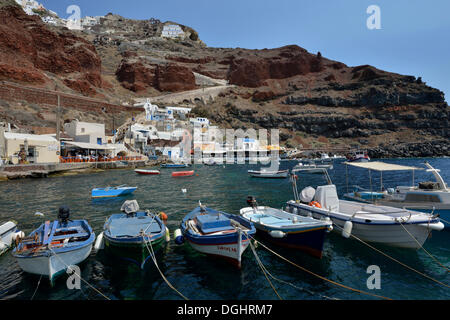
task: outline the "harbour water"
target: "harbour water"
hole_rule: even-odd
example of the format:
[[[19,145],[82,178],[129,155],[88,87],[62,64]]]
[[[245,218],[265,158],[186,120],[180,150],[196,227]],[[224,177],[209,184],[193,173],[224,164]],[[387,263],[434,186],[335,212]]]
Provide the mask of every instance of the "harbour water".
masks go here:
[[[246,204],[247,195],[255,196],[259,204],[280,208],[293,197],[289,179],[258,179],[247,176],[247,170],[260,168],[258,165],[243,165],[211,166],[195,165],[196,177],[171,178],[172,169],[161,169],[161,176],[139,176],[129,169],[32,180],[18,180],[0,184],[0,221],[13,219],[18,222],[19,228],[27,234],[45,220],[55,220],[59,205],[69,205],[73,219],[87,218],[96,234],[100,233],[106,218],[111,214],[119,212],[121,204],[127,199],[136,199],[142,209],[165,212],[168,216],[167,225],[171,232],[172,239],[162,253],[157,256],[161,270],[172,284],[189,299],[278,299],[258,266],[250,248],[244,253],[240,272],[222,261],[217,261],[195,252],[187,243],[178,247],[173,240],[173,235],[184,215],[197,206],[199,200],[209,207],[237,214]],[[319,260],[301,252],[269,246],[292,261],[324,277],[351,287],[395,299],[450,299],[450,289],[417,274],[394,262],[355,240],[345,239],[336,233],[330,233],[325,241],[323,258]],[[92,254],[81,266],[82,278],[111,299],[137,300],[148,299],[182,299],[162,279],[150,260],[145,270],[140,270],[137,266],[114,259],[100,251]],[[83,282],[80,290],[67,290],[65,274],[57,282],[52,288],[46,279],[42,279],[38,288],[39,277],[23,273],[9,251],[0,258],[0,299],[43,299],[66,300],[105,299]],[[375,299],[369,296],[353,292],[323,281],[286,263],[259,246],[257,252],[262,262],[272,275],[290,284],[273,282],[282,299]],[[450,285],[450,274],[422,251],[375,246],[393,257],[441,282]],[[424,247],[446,266],[450,268],[450,231],[442,231],[431,234]],[[89,193],[93,187],[111,186],[124,184],[139,187],[133,195],[116,199],[92,200]],[[445,181],[450,182],[450,159],[441,158],[437,159],[394,159],[382,160],[392,163],[422,167],[425,160],[440,170]],[[340,161],[335,161],[334,169],[329,173],[341,197],[346,191],[345,165]],[[410,185],[412,176],[409,172],[383,173],[384,186]],[[378,265],[381,271],[381,290],[368,290],[366,283],[368,277],[367,268],[371,265]],[[349,167],[350,184],[369,188],[368,170]],[[297,183],[300,191],[305,186],[315,186],[326,183],[323,175],[300,175]],[[415,182],[433,180],[431,174],[424,171],[415,171]],[[281,169],[293,168],[297,161],[281,161]],[[372,173],[374,188],[379,187],[379,173]],[[35,216],[34,212],[43,212],[44,217]]]

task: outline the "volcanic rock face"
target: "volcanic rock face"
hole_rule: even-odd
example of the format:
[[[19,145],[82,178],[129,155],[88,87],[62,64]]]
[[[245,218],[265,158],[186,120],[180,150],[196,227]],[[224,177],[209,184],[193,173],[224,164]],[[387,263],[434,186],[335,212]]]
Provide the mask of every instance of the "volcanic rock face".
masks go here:
[[[14,6],[8,6],[0,8],[0,79],[31,84],[43,84],[50,81],[45,72],[51,73],[63,78],[64,83],[75,90],[85,94],[94,95],[96,91],[93,87],[101,87],[102,83],[101,72],[101,60],[96,51],[94,45],[66,30],[54,31],[44,24],[38,16],[30,16],[24,13],[20,7]]]

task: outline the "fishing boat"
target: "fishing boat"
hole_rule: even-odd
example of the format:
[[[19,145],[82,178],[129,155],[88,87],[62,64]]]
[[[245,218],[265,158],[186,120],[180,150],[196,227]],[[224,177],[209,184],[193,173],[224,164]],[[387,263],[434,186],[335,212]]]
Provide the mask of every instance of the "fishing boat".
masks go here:
[[[139,174],[144,175],[159,175],[160,173],[160,171],[159,170],[155,170],[139,169],[135,169],[134,171]]]
[[[1,255],[11,248],[18,237],[24,237],[23,232],[19,231],[16,222],[12,221],[9,221],[4,223],[0,223],[0,255]]]
[[[347,158],[347,161],[350,162],[366,162],[370,161],[370,157],[368,156],[367,152],[359,151],[352,155]]]
[[[70,220],[70,211],[68,207],[59,207],[58,219],[52,222],[48,221],[42,224],[27,237],[21,238],[17,241],[16,247],[12,252],[22,270],[26,272],[48,277],[52,285],[55,278],[66,271],[71,266],[76,265],[84,261],[90,254],[95,237],[95,234],[86,220]]]
[[[177,171],[172,173],[172,177],[180,177],[193,176],[195,172],[193,171]]]
[[[281,178],[279,179],[287,178],[289,175],[289,170],[273,171],[263,169],[259,171],[252,170],[248,170],[248,174],[252,177],[261,178]]]
[[[296,192],[296,181],[292,179],[294,186],[294,200],[287,201],[286,211],[303,216],[309,216],[317,219],[330,218],[335,226],[334,230],[340,232],[344,238],[348,238],[352,235],[364,241],[384,244],[397,247],[418,249],[423,245],[433,230],[441,231],[445,227],[436,215],[387,206],[382,206],[338,199],[335,185],[331,184],[320,186],[316,189],[309,187],[303,189],[299,198]]]
[[[168,233],[168,229],[157,215],[147,211],[140,210],[139,206],[136,200],[129,200],[124,202],[121,208],[122,213],[113,214],[107,220],[104,225],[103,232],[99,237],[103,237],[104,245],[105,249],[115,255],[125,260],[133,262],[143,269],[147,261],[163,247],[166,242],[164,236]]]
[[[380,182],[381,190],[369,190],[356,186],[354,192],[347,192],[344,196],[346,199],[365,203],[373,203],[379,205],[385,205],[400,208],[405,208],[439,215],[447,230],[450,228],[450,189],[445,182],[440,174],[440,170],[433,167],[427,162],[423,164],[427,167],[426,171],[432,173],[436,181],[420,182],[415,186],[414,172],[418,170],[423,170],[423,168],[399,165],[381,162],[369,162],[367,163],[346,163],[347,165],[367,169],[370,171],[375,171],[380,172]],[[398,186],[394,188],[384,188],[383,173],[387,171],[412,171],[412,182],[411,186]]]
[[[189,164],[161,164],[160,167],[163,168],[186,168],[190,166]]]
[[[187,240],[194,249],[207,255],[220,257],[226,259],[239,268],[241,267],[241,258],[243,253],[249,245],[249,236],[254,235],[256,231],[253,224],[238,216],[208,208],[199,203],[199,206],[187,215],[181,222],[181,232],[183,239]]]
[[[312,162],[307,163],[299,162],[292,170],[292,172],[307,173],[323,173],[325,169],[326,170],[329,169],[333,169],[333,165],[331,164],[316,164]]]
[[[216,161],[215,163],[214,159],[207,159],[209,160],[205,160],[204,159],[203,164],[207,166],[212,166],[216,165]]]
[[[138,187],[128,187],[125,185],[115,187],[97,188],[92,189],[91,193],[92,197],[92,198],[113,197],[123,196],[128,195],[134,192],[137,188]]]
[[[250,206],[240,210],[241,216],[246,220],[254,224],[258,235],[262,236],[263,238],[280,246],[297,249],[308,253],[321,259],[322,255],[323,245],[326,233],[332,230],[332,221],[328,218],[321,220],[310,217],[305,217],[297,215],[278,209],[262,206],[258,206],[254,197],[248,197],[247,202]]]

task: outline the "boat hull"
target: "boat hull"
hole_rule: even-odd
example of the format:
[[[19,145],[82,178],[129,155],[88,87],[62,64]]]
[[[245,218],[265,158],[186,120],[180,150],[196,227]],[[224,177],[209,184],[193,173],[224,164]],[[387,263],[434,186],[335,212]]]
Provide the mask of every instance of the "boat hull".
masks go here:
[[[91,243],[77,249],[60,253],[47,252],[47,255],[41,255],[34,257],[28,257],[16,256],[17,261],[22,270],[28,273],[40,275],[48,277],[52,284],[56,278],[67,270],[67,266],[71,266],[79,264],[89,257],[92,249],[93,241]]]
[[[105,241],[105,248],[107,252],[111,254],[124,260],[129,261],[135,264],[142,269],[144,269],[145,265],[151,258],[150,253],[152,248],[155,254],[161,250],[164,246],[165,242],[163,237],[156,239],[146,245],[143,241],[125,241],[115,240],[108,237],[104,235]]]
[[[252,171],[248,171],[248,173],[251,177],[258,178],[277,179],[284,179],[288,177],[289,173],[288,171],[278,172],[264,172]]]
[[[134,192],[137,188],[127,188],[127,189],[107,190],[100,190],[102,189],[96,190],[94,189],[92,192],[92,198],[97,198],[112,197],[116,197],[128,195]]]
[[[402,224],[398,223],[383,224],[367,223],[360,223],[352,220],[353,227],[351,233],[354,236],[366,242],[378,243],[391,246],[403,248],[418,249],[424,244],[432,230],[419,224],[406,223]],[[300,205],[288,203],[288,207],[297,208],[297,214],[305,216],[311,215],[313,217],[318,219],[328,217],[332,220],[333,224],[339,226],[332,230],[341,234],[347,219],[338,218],[328,211],[319,209],[305,205]],[[412,236],[416,239],[415,241]]]
[[[161,173],[157,170],[142,170],[136,169],[135,172],[142,175],[158,175]]]
[[[172,177],[185,177],[192,176],[194,175],[194,171],[182,171],[178,172],[174,172],[172,173]]]

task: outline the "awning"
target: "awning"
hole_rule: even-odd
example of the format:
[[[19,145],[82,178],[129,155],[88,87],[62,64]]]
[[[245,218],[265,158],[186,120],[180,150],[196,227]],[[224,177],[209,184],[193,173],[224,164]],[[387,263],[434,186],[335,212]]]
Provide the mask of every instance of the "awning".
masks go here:
[[[65,141],[64,144],[71,145],[84,149],[95,150],[111,150],[115,149],[114,147],[97,144],[85,143],[81,142]]]
[[[393,171],[412,170],[425,170],[422,168],[399,165],[381,162],[373,161],[375,162],[344,162],[344,164],[367,169],[377,171]]]

